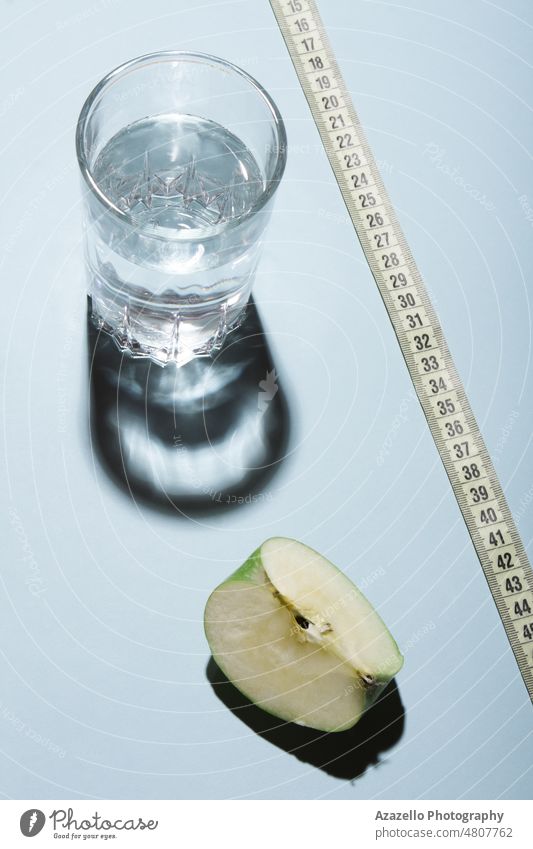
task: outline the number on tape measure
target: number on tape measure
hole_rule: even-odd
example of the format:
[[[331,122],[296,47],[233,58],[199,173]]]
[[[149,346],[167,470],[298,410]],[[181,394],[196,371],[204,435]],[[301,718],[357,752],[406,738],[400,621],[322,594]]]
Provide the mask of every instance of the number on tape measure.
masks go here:
[[[353,224],[393,325],[416,391],[473,542],[530,696],[533,701],[533,572],[437,318],[420,274],[400,226],[329,43],[314,0],[269,0],[273,9]]]

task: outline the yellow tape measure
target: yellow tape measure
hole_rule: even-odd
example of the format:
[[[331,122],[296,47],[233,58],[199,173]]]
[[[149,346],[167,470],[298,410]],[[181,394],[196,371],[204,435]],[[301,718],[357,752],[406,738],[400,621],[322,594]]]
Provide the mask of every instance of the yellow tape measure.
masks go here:
[[[417,394],[458,502],[530,696],[533,701],[533,572],[461,381],[458,375],[437,317],[392,205],[332,51],[314,0],[269,0],[305,94],[348,211],[394,328]]]

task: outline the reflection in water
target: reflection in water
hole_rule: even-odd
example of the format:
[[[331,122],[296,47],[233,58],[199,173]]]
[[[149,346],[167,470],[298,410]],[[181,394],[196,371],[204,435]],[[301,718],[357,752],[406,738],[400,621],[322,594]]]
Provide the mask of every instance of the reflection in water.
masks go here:
[[[156,504],[181,510],[215,510],[227,505],[257,501],[267,496],[261,489],[284,457],[288,439],[288,407],[253,299],[248,306],[246,319],[240,328],[229,335],[223,348],[214,358],[197,358],[178,369],[173,365],[161,367],[146,359],[136,359],[119,351],[110,337],[99,331],[88,321],[92,438],[106,470],[136,497],[141,496]]]

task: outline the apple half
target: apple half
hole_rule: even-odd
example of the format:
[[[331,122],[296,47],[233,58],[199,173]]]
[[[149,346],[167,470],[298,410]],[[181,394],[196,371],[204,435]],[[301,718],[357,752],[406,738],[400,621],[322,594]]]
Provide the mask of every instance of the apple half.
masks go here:
[[[226,676],[248,699],[264,710],[284,720],[323,731],[341,731],[352,727],[402,667],[403,658],[389,630],[367,599],[343,573],[317,552],[295,540],[277,537],[265,541],[237,571],[215,589],[207,601],[204,623],[207,639],[215,660]]]

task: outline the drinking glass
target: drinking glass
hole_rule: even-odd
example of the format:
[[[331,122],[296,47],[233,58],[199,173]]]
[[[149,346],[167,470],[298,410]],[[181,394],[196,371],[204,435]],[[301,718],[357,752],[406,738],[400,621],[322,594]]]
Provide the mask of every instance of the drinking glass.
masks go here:
[[[127,62],[108,74],[94,89],[83,106],[77,126],[76,143],[84,193],[86,263],[91,318],[96,327],[110,334],[121,349],[136,357],[148,357],[157,363],[183,365],[197,356],[212,354],[220,349],[228,332],[240,324],[249,298],[262,238],[286,161],[286,136],[283,121],[275,104],[258,82],[233,64],[206,54],[170,51],[147,55]]]

